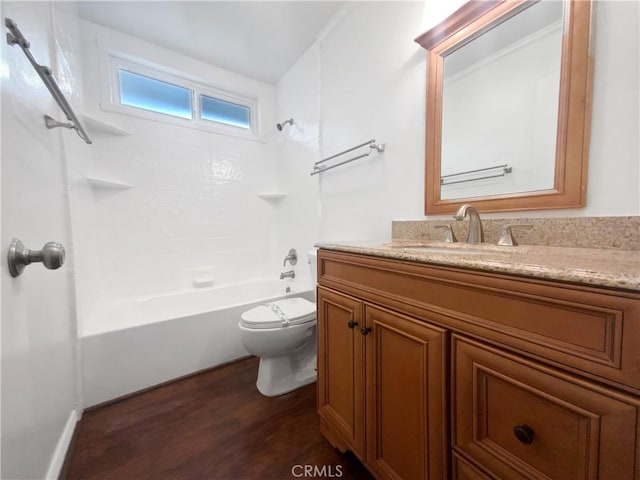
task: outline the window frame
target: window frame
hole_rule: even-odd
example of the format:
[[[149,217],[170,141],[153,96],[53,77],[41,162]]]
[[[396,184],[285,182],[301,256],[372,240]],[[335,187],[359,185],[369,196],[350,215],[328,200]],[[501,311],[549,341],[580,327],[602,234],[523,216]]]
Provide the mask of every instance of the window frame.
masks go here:
[[[223,90],[194,79],[186,74],[182,75],[172,70],[162,66],[113,52],[108,52],[108,101],[102,101],[102,109],[145,119],[232,136],[255,140],[259,140],[258,116],[258,99]],[[122,104],[120,96],[120,87],[119,70],[124,70],[134,74],[141,75],[187,89],[191,90],[191,105],[192,119],[183,118],[169,114]],[[201,95],[249,108],[249,129],[201,118]]]

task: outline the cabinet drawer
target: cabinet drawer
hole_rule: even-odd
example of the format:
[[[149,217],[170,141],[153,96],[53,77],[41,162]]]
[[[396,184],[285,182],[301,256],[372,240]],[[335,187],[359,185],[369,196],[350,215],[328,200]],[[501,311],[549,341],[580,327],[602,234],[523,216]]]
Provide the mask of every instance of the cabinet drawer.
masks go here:
[[[632,480],[637,477],[636,457],[638,448],[637,427],[638,401],[631,397],[622,395],[554,371],[548,368],[455,335],[452,341],[453,401],[453,449],[462,455],[471,458],[492,474],[501,479],[599,479]]]
[[[453,480],[490,480],[490,477],[487,476],[478,469],[470,464],[466,461],[454,453],[453,458]]]

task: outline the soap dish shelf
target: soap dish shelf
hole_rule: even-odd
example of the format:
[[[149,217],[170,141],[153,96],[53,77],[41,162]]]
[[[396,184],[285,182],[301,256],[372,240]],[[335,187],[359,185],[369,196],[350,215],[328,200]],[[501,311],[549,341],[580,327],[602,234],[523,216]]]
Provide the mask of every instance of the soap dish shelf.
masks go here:
[[[284,199],[287,195],[286,193],[278,193],[275,192],[271,193],[265,193],[257,194],[257,197],[262,199],[265,200],[271,200],[276,201]]]
[[[96,133],[100,133],[113,135],[118,136],[127,136],[131,135],[131,133],[117,126],[94,117],[86,114],[82,114],[81,116],[87,128],[92,131]]]
[[[102,178],[95,176],[86,176],[85,179],[91,187],[98,189],[104,189],[125,190],[133,188],[133,185],[128,184],[117,180]]]

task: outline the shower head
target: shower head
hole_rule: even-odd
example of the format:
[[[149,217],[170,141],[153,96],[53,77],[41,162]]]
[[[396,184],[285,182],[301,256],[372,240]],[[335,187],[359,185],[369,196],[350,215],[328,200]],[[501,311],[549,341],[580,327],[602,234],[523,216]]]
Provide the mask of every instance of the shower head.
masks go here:
[[[281,131],[283,130],[284,126],[286,126],[288,124],[293,125],[294,123],[293,117],[281,123],[279,123],[276,125],[278,130]]]

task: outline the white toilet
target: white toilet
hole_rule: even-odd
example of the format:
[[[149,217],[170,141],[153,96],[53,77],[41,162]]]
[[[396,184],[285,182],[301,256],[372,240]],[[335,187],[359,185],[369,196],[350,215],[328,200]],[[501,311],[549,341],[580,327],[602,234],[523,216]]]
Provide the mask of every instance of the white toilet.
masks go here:
[[[316,327],[316,304],[300,297],[291,297],[253,308],[243,313],[239,325],[243,346],[252,354],[260,358],[257,387],[264,396],[274,396],[286,393],[305,385],[316,381],[316,360],[317,350]],[[317,277],[317,256],[315,250],[308,254],[314,289]]]

